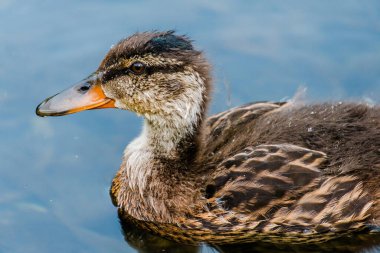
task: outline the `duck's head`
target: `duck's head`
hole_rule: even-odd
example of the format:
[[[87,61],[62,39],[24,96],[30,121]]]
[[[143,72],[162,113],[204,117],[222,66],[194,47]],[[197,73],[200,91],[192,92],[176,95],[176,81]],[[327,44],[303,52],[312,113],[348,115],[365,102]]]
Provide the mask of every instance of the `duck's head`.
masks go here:
[[[194,49],[188,37],[177,35],[170,31],[168,32],[155,32],[137,33],[121,41],[110,49],[97,70],[87,78],[72,87],[57,94],[45,100],[37,107],[36,112],[38,116],[60,116],[90,109],[111,108],[117,108],[129,110],[144,116],[148,119],[160,118],[193,117],[203,113],[205,105],[207,104],[210,81],[209,66],[202,53]]]

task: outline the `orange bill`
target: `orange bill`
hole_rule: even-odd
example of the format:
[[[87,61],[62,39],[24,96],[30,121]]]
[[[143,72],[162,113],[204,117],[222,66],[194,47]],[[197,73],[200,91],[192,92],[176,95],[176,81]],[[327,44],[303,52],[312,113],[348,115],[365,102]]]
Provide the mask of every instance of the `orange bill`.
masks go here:
[[[60,116],[74,113],[79,112],[85,110],[107,108],[115,108],[114,100],[106,97],[98,80],[94,78],[88,78],[77,84],[53,96],[48,98],[38,105],[36,109],[36,114],[41,117],[48,116]]]

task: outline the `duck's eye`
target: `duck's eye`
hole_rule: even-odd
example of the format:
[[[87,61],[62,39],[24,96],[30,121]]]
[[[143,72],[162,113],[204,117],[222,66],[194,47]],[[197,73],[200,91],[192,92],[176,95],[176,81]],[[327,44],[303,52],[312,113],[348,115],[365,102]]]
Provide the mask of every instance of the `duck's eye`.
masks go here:
[[[130,70],[135,74],[139,75],[143,73],[144,73],[146,67],[143,63],[139,62],[135,62],[130,66]]]

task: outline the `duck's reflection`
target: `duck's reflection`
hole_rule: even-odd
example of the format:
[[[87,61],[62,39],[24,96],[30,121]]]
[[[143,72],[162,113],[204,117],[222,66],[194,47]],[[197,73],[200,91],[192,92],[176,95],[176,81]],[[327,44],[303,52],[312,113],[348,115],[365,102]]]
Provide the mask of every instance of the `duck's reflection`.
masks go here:
[[[314,244],[281,244],[259,243],[252,243],[248,244],[236,245],[214,246],[214,248],[221,252],[227,253],[228,252],[240,253],[247,252],[272,252],[276,253],[283,252],[303,252],[308,253],[331,252],[374,252],[372,253],[380,252],[380,234],[369,234],[363,235],[355,235],[334,240],[322,243]]]
[[[216,252],[225,253],[229,252],[233,253],[254,252],[380,252],[380,233],[374,233],[370,234],[355,234],[326,242],[315,244],[280,244],[262,243],[258,242],[246,244],[220,245],[208,245],[206,252]],[[140,253],[154,253],[158,252],[177,253],[190,253],[205,252],[205,247],[194,245],[189,245],[183,244],[169,240],[140,229],[130,222],[120,220],[121,225],[126,242]]]
[[[127,221],[120,220],[121,225],[125,240],[132,247],[141,253],[156,253],[161,252],[174,253],[194,253],[199,252],[200,247],[198,246],[181,244],[161,237],[153,234],[147,231],[142,230],[138,228],[133,224]]]

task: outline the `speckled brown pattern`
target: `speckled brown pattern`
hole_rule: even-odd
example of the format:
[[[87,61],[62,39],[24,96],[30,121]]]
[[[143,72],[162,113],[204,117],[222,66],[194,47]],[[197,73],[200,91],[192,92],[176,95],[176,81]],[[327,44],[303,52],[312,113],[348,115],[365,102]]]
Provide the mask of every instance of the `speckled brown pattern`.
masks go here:
[[[279,144],[275,145],[260,145],[253,147],[247,147],[234,154],[221,159],[208,176],[202,188],[206,203],[203,211],[199,210],[195,213],[188,213],[182,218],[178,219],[177,224],[160,224],[148,222],[138,225],[143,228],[178,241],[193,243],[200,241],[206,241],[212,243],[237,243],[257,241],[284,242],[300,243],[305,242],[317,242],[332,239],[354,231],[364,230],[372,225],[378,225],[378,208],[378,192],[368,191],[368,187],[373,187],[372,182],[363,181],[362,176],[369,171],[346,174],[337,172],[331,173],[331,163],[334,159],[329,158],[325,153],[311,150],[290,144]],[[233,119],[228,125],[241,124],[246,119],[252,122],[250,116],[260,119],[260,112],[267,112],[268,108],[276,109],[280,105],[268,103],[258,103],[234,109],[229,112],[213,116],[209,120],[210,131],[216,133],[218,124],[224,125],[224,130],[229,131],[223,120]],[[225,150],[218,145],[210,146],[214,151],[210,156],[214,159]],[[289,108],[285,108],[285,112],[281,110],[267,114],[268,119],[274,117],[278,113],[288,113]],[[336,104],[344,110],[361,105],[346,105]],[[320,113],[319,109],[332,105],[314,106],[315,112]],[[231,114],[235,111],[241,115],[234,119]],[[121,217],[131,217],[121,211]],[[303,107],[290,109],[296,111],[304,108]],[[373,170],[374,176],[377,169],[374,166]],[[230,140],[230,143],[239,142]],[[313,124],[305,118],[306,122]]]
[[[141,135],[128,145],[124,152],[122,164],[112,183],[111,192],[113,203],[118,207],[120,218],[141,228],[174,240],[190,243],[204,241],[217,244],[258,241],[306,242],[327,240],[353,232],[368,231],[380,224],[380,107],[356,103],[302,104],[296,101],[285,103],[260,102],[240,106],[210,117],[205,117],[211,89],[210,67],[202,52],[195,50],[189,38],[170,32],[138,33],[121,41],[110,50],[96,72],[97,82],[108,99],[112,99],[116,107],[132,111],[144,117],[144,125]],[[135,64],[142,66],[142,71],[132,71]]]
[[[106,57],[100,68],[141,60],[151,65],[160,64],[173,71],[142,77],[145,88],[135,88],[149,92],[156,88],[169,97],[151,100],[149,104],[140,101],[129,104],[127,109],[134,110],[150,119],[151,114],[163,115],[167,112],[162,104],[187,91],[186,85],[180,90],[171,92],[168,86],[160,86],[160,83],[173,83],[195,73],[207,77],[197,84],[203,92],[200,108],[189,129],[183,136],[173,135],[176,145],[169,155],[160,151],[158,142],[150,142],[154,153],[148,160],[149,174],[145,182],[148,187],[127,188],[125,184],[130,184],[125,168],[130,156],[126,157],[111,187],[111,194],[121,218],[132,222],[142,228],[174,240],[191,243],[205,241],[218,244],[254,241],[258,240],[304,242],[327,240],[352,231],[361,231],[379,225],[379,203],[378,182],[380,159],[380,109],[362,104],[332,103],[309,105],[294,103],[278,103],[260,102],[237,107],[203,120],[210,89],[209,67],[198,69],[197,64],[207,66],[202,55],[197,50],[192,57],[192,47],[188,46],[184,49],[168,50],[165,46],[163,52],[151,48],[150,40],[157,36],[166,36],[161,33],[144,33],[135,35],[115,46]],[[175,124],[160,124],[152,122],[148,127],[153,134],[153,138],[158,138],[170,128],[176,129]],[[156,110],[138,111],[147,106],[155,106]],[[120,93],[117,98],[124,99],[127,95]],[[179,121],[186,120],[183,116],[175,119]],[[152,82],[156,83],[156,87],[150,87]],[[133,149],[132,143],[126,150]],[[186,37],[177,37],[182,41]],[[169,122],[173,119],[165,118]]]

